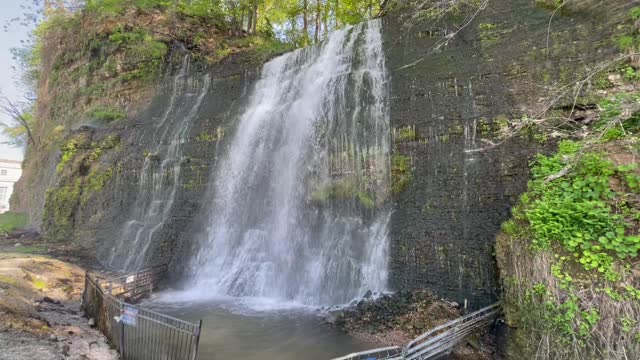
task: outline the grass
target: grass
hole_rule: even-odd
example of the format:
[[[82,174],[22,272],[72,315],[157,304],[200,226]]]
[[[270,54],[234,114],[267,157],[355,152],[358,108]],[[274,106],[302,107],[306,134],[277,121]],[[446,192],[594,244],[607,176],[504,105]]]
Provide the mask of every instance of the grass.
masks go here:
[[[122,119],[126,116],[123,112],[118,109],[111,108],[103,106],[98,106],[87,113],[88,117],[92,120],[104,122],[110,123],[108,122],[116,121]]]
[[[0,283],[4,283],[12,285],[17,285],[17,283],[16,279],[2,275],[0,275]]]
[[[43,290],[47,288],[47,286],[45,282],[41,280],[37,279],[33,280],[33,287],[39,290]]]
[[[21,246],[13,248],[10,251],[13,253],[28,254],[43,254],[47,252],[47,247],[43,245],[35,245],[31,246]]]
[[[6,212],[0,215],[0,228],[5,231],[10,232],[14,230],[19,229],[25,228],[28,224],[28,217],[25,213],[10,212]]]

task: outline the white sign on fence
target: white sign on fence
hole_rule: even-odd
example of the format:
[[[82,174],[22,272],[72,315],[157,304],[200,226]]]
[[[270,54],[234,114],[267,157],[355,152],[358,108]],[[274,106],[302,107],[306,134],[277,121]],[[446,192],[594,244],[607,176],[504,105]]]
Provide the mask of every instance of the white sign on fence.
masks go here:
[[[131,283],[135,281],[135,275],[131,275],[126,278],[126,282],[127,284]]]
[[[132,326],[136,326],[136,322],[138,313],[138,309],[130,306],[125,305],[124,310],[121,316],[120,317],[120,321],[121,321],[126,325]]]

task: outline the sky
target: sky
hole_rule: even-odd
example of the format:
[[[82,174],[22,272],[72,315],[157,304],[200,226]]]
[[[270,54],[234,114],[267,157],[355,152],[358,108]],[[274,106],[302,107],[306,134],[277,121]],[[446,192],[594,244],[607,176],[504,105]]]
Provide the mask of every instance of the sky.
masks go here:
[[[12,18],[20,16],[22,12],[20,5],[26,2],[22,0],[2,0],[0,6],[0,88],[5,95],[10,99],[14,101],[22,99],[20,91],[14,82],[18,75],[12,69],[15,63],[11,56],[10,49],[21,45],[20,40],[28,40],[29,30],[16,24],[9,27],[8,32],[5,32],[2,28],[6,21]],[[22,160],[23,153],[22,149],[11,146],[0,144],[0,159]],[[11,119],[4,114],[0,114],[0,122],[5,123],[11,123]],[[8,140],[0,133],[0,142]]]

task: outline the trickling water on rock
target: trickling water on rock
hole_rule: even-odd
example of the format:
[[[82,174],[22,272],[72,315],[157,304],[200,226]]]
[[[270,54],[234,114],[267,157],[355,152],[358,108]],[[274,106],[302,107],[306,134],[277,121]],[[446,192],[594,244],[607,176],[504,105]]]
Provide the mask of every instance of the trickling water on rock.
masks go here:
[[[109,265],[130,270],[138,269],[143,266],[149,247],[167,220],[175,200],[179,184],[184,145],[211,83],[211,78],[209,74],[198,80],[188,76],[191,56],[185,55],[179,71],[175,76],[172,85],[170,98],[165,111],[155,125],[152,132],[148,134],[156,145],[155,149],[146,155],[138,182],[139,191],[131,215],[131,220],[127,221],[120,235],[119,240],[109,259]]]
[[[316,305],[345,303],[369,290],[385,290],[387,285],[388,240],[387,228],[390,212],[386,205],[389,192],[389,121],[387,107],[387,82],[379,21],[373,21],[336,32],[321,46],[302,49],[277,58],[266,64],[239,123],[226,158],[216,170],[209,217],[201,237],[200,248],[191,263],[191,285],[196,296],[220,295],[265,297]]]

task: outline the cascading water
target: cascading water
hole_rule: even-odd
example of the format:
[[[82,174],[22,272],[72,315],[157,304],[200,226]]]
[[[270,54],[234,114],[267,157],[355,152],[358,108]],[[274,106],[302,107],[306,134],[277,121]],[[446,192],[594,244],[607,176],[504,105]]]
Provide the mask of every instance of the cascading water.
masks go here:
[[[155,149],[146,156],[140,173],[138,196],[133,207],[133,214],[122,230],[119,240],[108,261],[111,266],[132,270],[138,269],[143,265],[149,247],[157,233],[167,221],[178,190],[183,152],[183,145],[186,141],[193,123],[197,116],[211,82],[210,74],[200,79],[188,77],[190,56],[185,54],[179,71],[175,76],[172,84],[171,95],[165,111],[155,125],[154,130],[150,135],[156,145]]]
[[[191,262],[191,283],[194,292],[202,296],[219,295],[265,297],[313,305],[341,304],[360,296],[368,290],[386,290],[387,275],[389,210],[386,204],[389,192],[390,154],[390,137],[387,104],[387,82],[381,35],[381,22],[377,20],[335,32],[323,45],[299,50],[274,59],[264,66],[261,79],[251,95],[248,106],[241,116],[227,156],[216,170],[210,213],[199,250]]]

